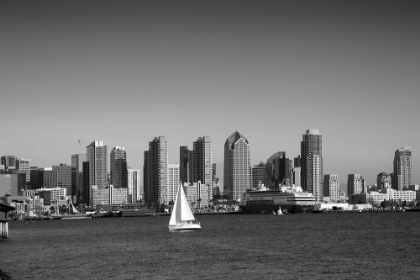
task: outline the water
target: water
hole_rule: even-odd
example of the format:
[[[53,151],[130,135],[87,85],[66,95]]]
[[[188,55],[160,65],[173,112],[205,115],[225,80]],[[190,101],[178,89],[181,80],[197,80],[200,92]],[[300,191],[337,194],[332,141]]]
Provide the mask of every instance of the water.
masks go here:
[[[170,233],[167,227],[169,217],[35,221],[35,222],[18,221],[9,223],[9,239],[0,243],[0,269],[8,273],[15,279],[201,279],[391,279],[414,279],[420,276],[420,213],[359,213],[355,214],[302,214],[277,216],[273,215],[240,215],[198,216],[203,228],[202,232]]]

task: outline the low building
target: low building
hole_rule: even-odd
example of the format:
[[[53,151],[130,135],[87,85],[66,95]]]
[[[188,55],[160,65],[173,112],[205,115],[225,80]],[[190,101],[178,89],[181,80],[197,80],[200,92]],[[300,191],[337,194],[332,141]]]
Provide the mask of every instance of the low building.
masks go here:
[[[391,188],[387,188],[384,192],[379,192],[373,191],[367,194],[366,193],[358,194],[353,194],[349,196],[349,203],[354,204],[360,203],[363,204],[369,203],[378,204],[386,200],[389,201],[405,201],[410,202],[416,200],[416,192],[411,190],[405,191],[399,191]]]

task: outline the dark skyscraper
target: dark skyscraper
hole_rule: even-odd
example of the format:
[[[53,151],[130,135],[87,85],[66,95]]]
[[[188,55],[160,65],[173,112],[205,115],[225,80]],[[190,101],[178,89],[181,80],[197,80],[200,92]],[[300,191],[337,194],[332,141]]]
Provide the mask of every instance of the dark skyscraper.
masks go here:
[[[396,149],[393,164],[393,179],[392,188],[399,190],[403,190],[408,189],[409,185],[411,185],[412,165],[412,154],[411,147],[408,146],[397,150]]]
[[[322,145],[322,136],[318,129],[311,129],[306,131],[306,134],[303,135],[303,139],[301,143],[301,182],[303,190],[312,193],[315,197],[317,201],[322,201],[323,197],[323,168]]]
[[[180,175],[180,181],[183,183],[192,183],[193,181],[192,175],[193,153],[191,150],[189,150],[187,146],[181,146],[180,149],[180,159],[179,163]]]
[[[117,147],[117,146],[112,149],[110,156],[110,175],[111,183],[114,187],[115,188],[127,188],[127,156],[126,151],[124,147]]]

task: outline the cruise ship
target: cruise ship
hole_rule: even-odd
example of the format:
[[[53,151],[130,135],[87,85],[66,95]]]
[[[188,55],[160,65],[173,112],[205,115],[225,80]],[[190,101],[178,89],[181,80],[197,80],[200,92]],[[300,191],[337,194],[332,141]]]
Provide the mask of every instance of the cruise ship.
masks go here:
[[[311,193],[303,192],[302,187],[292,185],[289,180],[283,180],[282,184],[277,189],[269,189],[264,186],[257,190],[255,189],[251,189],[246,191],[239,203],[240,206],[243,211],[248,214],[267,214],[276,213],[280,208],[283,213],[312,213],[315,205],[315,198]]]

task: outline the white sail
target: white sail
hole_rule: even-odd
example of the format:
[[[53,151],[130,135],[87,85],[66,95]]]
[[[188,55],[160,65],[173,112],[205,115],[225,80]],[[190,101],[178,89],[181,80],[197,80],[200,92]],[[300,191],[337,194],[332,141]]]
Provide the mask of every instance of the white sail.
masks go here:
[[[181,184],[178,189],[178,191],[171,217],[169,224],[170,225],[175,225],[178,223],[185,221],[194,221],[195,219],[192,212],[190,208],[183,188]]]
[[[71,205],[72,209],[71,209],[74,215],[75,214],[80,214],[80,213],[72,203]]]

